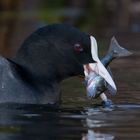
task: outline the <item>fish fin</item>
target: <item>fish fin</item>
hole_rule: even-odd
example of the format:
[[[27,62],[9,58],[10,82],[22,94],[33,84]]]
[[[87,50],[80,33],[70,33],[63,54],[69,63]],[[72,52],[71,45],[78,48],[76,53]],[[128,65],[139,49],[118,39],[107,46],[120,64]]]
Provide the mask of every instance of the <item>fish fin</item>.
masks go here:
[[[126,49],[120,46],[115,37],[113,36],[111,39],[110,47],[108,52],[109,54],[113,52],[113,56],[114,58],[119,57],[123,57],[131,55],[132,53]]]

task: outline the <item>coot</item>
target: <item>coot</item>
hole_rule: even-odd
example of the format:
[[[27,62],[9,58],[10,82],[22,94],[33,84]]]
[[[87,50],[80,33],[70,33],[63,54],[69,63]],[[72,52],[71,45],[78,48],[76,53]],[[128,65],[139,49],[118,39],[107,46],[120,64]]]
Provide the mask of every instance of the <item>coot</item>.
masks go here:
[[[0,76],[1,74],[0,83],[0,103],[11,102],[17,103],[40,104],[59,104],[60,98],[60,89],[59,85],[61,81],[72,76],[84,74],[83,64],[92,63],[94,62],[91,55],[91,50],[90,35],[80,31],[76,28],[63,24],[52,24],[39,29],[33,33],[24,41],[22,45],[17,52],[16,56],[11,60],[0,56]]]

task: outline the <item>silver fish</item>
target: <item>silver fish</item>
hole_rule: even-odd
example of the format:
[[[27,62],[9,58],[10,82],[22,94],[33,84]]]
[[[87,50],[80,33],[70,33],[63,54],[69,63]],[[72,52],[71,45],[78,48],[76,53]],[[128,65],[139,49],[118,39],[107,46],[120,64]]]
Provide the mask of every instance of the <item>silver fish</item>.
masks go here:
[[[104,79],[104,78],[99,75],[94,71],[91,71],[91,69],[89,75],[85,77],[86,84],[87,90],[87,96],[90,98],[97,98],[99,95],[103,101],[107,101],[107,98],[104,92],[107,90],[110,92],[108,93],[114,94],[112,95],[116,94],[116,90],[113,89]],[[132,53],[127,50],[119,45],[116,39],[114,38],[116,37],[112,37],[108,53],[107,54],[103,59],[101,59],[102,64],[107,68],[110,74],[111,74],[111,72],[108,66],[113,59],[127,56],[131,55]]]

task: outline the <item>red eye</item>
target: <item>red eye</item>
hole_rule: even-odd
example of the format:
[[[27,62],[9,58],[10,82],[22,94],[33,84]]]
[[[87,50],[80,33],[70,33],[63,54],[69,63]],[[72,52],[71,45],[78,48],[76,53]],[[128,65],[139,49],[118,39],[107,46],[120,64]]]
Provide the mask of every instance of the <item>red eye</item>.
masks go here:
[[[82,46],[81,45],[77,43],[77,44],[74,45],[74,50],[77,52],[82,52],[83,50]]]

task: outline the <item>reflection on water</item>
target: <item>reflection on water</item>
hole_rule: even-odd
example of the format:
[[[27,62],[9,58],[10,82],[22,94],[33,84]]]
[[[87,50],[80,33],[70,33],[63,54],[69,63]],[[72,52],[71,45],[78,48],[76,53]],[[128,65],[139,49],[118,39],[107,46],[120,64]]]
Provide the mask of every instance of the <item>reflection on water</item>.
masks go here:
[[[54,108],[45,106],[33,105],[29,105],[7,104],[0,104],[0,139],[5,140],[45,140],[99,140],[128,139],[126,140],[133,139],[140,139],[140,117],[139,119],[140,111],[140,105],[132,105],[134,104],[126,105],[118,105],[111,109],[105,109],[101,107],[85,108]]]
[[[91,130],[89,129],[87,134],[85,135],[83,135],[82,140],[113,140],[114,138],[114,136],[109,134],[103,134],[98,132],[94,132],[94,130]]]

